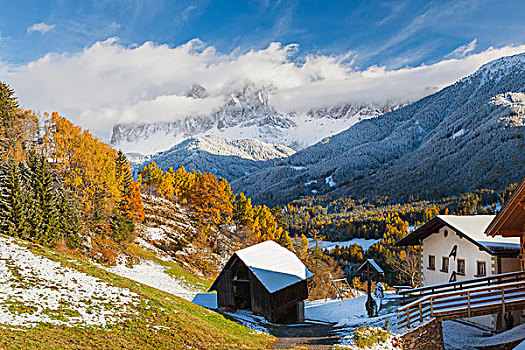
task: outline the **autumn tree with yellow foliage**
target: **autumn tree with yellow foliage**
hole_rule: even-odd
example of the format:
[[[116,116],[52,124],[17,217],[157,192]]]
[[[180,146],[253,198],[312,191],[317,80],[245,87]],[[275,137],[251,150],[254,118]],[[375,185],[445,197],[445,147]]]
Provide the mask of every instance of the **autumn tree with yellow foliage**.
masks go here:
[[[67,187],[74,195],[82,209],[83,220],[91,229],[98,233],[107,234],[117,241],[129,241],[134,238],[133,220],[143,220],[144,214],[139,185],[133,180],[128,162],[124,154],[115,150],[99,140],[88,131],[76,126],[64,117],[54,112],[46,122],[45,147],[48,154],[53,160],[57,171],[63,179]],[[127,220],[127,225],[121,224]]]
[[[216,230],[211,230],[212,227],[218,228],[227,224],[234,224],[238,233],[246,235],[246,244],[254,244],[268,240],[273,240],[290,249],[293,245],[290,236],[276,221],[271,209],[265,206],[252,206],[250,199],[245,197],[242,193],[235,195],[227,181],[212,174],[193,170],[189,171],[182,167],[174,171],[172,167],[166,171],[161,170],[155,162],[151,162],[138,173],[144,191],[153,194],[176,201],[191,208],[193,217],[200,223],[202,238],[213,246],[217,240]]]

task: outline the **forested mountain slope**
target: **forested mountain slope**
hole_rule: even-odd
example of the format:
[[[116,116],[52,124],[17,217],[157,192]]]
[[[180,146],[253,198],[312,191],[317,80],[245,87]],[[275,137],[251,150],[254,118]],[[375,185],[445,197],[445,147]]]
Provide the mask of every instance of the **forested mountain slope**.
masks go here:
[[[279,159],[292,155],[295,151],[285,146],[268,144],[255,139],[248,139],[232,140],[217,136],[189,138],[168,150],[149,157],[146,161],[135,166],[136,170],[153,161],[163,170],[167,170],[171,167],[176,169],[183,166],[187,169],[195,169],[212,173],[217,176],[225,178],[230,181],[269,166]]]
[[[314,193],[328,193],[366,197],[387,196],[395,200],[403,200],[409,197],[436,198],[484,188],[502,189],[510,183],[518,181],[523,175],[525,168],[524,140],[525,136],[525,93],[525,53],[496,60],[481,67],[477,72],[434,94],[405,107],[373,119],[364,120],[341,133],[298,152],[278,165],[244,177],[231,183],[234,190],[241,189],[256,201],[272,204],[281,203]]]

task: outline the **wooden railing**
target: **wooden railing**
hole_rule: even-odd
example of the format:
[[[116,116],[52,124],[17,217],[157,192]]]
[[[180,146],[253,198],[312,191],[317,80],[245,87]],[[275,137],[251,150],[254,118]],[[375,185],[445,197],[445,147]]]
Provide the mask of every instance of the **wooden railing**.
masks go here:
[[[399,290],[398,294],[407,297],[413,296],[417,297],[421,297],[434,294],[469,289],[477,287],[496,285],[516,281],[525,281],[525,271],[514,272],[501,274],[484,277],[480,277],[466,280],[428,286],[417,288]]]
[[[466,289],[460,291],[441,293],[427,296],[406,305],[398,309],[398,327],[399,329],[412,327],[422,323],[429,318],[435,318],[439,320],[449,320],[490,314],[500,312],[504,313],[509,310],[519,308],[525,308],[525,281],[519,281],[489,286]]]

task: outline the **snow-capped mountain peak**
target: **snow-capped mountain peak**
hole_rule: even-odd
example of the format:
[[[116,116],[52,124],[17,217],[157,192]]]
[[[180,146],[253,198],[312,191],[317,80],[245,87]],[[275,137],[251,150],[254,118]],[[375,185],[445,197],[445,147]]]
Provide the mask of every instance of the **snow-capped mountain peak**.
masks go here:
[[[344,104],[316,109],[300,113],[282,113],[272,106],[271,97],[279,92],[273,85],[258,85],[252,82],[244,82],[242,87],[231,93],[222,106],[212,113],[205,115],[191,115],[168,122],[162,122],[150,124],[136,124],[132,125],[120,124],[114,126],[111,141],[112,146],[119,148],[127,153],[134,152],[148,155],[169,149],[188,138],[215,135],[235,140],[253,138],[266,143],[284,145],[297,150],[308,146],[337,133],[364,119],[372,118],[390,110],[397,109],[399,105]],[[208,95],[206,89],[197,83],[189,89],[187,96],[195,98],[203,98]]]

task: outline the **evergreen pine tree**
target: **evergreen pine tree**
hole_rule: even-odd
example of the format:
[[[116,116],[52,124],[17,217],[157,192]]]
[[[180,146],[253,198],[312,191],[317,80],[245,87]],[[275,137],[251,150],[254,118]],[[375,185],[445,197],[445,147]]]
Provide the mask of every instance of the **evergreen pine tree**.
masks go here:
[[[28,235],[30,239],[45,245],[50,245],[57,237],[56,189],[56,185],[53,176],[51,168],[44,155],[38,153],[34,150],[30,150],[28,155],[27,168],[24,174],[29,201],[28,210],[29,215],[27,219],[28,225]]]
[[[20,142],[15,125],[16,123],[18,103],[16,98],[14,96],[14,91],[6,84],[0,81],[0,156],[4,161],[11,159],[14,155],[14,149],[17,142]]]
[[[1,189],[0,212],[3,218],[1,228],[1,232],[7,235],[26,239],[28,230],[26,218],[28,205],[27,204],[27,194],[24,187],[21,172],[20,165],[11,159],[8,164],[1,169],[0,176]]]
[[[62,188],[58,188],[56,191],[56,213],[57,223],[56,227],[57,235],[57,239],[64,239],[69,248],[74,248],[78,247],[79,243],[80,217],[80,212],[79,208],[68,191]]]

